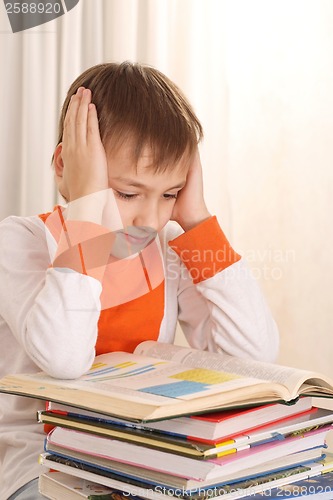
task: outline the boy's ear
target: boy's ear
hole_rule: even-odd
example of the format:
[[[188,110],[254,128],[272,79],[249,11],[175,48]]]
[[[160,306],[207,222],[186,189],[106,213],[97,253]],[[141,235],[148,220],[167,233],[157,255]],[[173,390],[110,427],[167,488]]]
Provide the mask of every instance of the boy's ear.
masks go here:
[[[53,159],[54,172],[55,176],[55,181],[59,192],[64,199],[64,200],[68,201],[69,197],[64,176],[64,164],[62,156],[62,143],[59,143],[54,152]]]
[[[62,156],[62,143],[59,143],[54,152],[54,160],[53,158],[55,172],[56,176],[61,178],[63,175],[63,170],[64,166]]]

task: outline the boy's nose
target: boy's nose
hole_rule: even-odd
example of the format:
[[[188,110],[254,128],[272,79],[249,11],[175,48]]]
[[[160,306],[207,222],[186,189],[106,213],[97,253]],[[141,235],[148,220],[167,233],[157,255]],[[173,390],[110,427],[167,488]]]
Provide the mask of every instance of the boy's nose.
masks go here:
[[[136,216],[133,222],[134,222],[133,226],[137,226],[148,227],[156,231],[160,230],[159,229],[159,217],[158,210],[155,208],[151,207],[147,207],[144,211],[140,211]]]

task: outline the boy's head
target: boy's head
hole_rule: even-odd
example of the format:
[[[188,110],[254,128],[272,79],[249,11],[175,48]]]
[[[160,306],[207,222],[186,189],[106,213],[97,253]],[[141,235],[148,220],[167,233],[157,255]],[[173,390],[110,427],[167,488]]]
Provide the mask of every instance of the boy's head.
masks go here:
[[[120,146],[126,141],[131,141],[133,160],[137,162],[145,146],[151,150],[153,160],[152,167],[157,173],[170,168],[179,161],[184,154],[190,158],[203,135],[202,127],[190,105],[177,86],[159,71],[147,65],[128,62],[124,62],[120,64],[114,63],[99,64],[87,70],[78,77],[70,87],[62,109],[59,125],[58,144],[62,142],[64,120],[71,96],[81,87],[89,88],[92,92],[92,101],[96,106],[99,122],[101,138],[107,153],[110,148],[114,149]]]

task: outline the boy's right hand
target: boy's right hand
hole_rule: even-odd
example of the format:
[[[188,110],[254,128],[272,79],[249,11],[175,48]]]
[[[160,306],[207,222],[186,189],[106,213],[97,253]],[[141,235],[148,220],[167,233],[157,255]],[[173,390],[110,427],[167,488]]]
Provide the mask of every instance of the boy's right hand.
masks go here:
[[[108,177],[106,153],[100,137],[99,127],[97,113],[95,105],[91,103],[92,94],[90,90],[80,87],[75,95],[72,96],[65,118],[62,146],[62,158],[64,166],[63,171],[63,186],[69,201],[71,201],[96,192],[108,189]]]

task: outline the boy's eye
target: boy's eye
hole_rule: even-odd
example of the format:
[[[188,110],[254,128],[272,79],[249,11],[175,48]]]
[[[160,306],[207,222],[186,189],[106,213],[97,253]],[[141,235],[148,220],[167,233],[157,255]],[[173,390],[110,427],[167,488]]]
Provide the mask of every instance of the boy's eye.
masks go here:
[[[130,193],[132,194],[126,193],[124,193],[120,191],[114,190],[115,194],[120,198],[126,200],[130,200],[136,198],[138,195],[135,193]],[[165,193],[164,195],[163,193],[163,198],[167,200],[173,200],[177,198],[178,193]]]
[[[167,193],[166,193],[163,195],[165,199],[169,200],[172,199],[176,199],[178,194],[178,193],[173,194]]]
[[[135,194],[129,194],[118,191],[115,191],[118,197],[123,199],[128,200],[132,199],[137,195]]]

